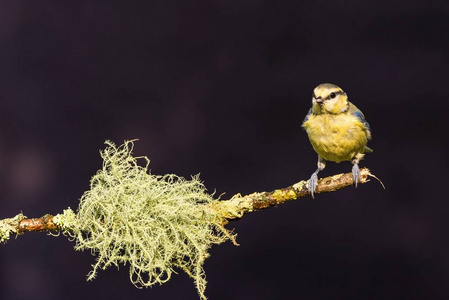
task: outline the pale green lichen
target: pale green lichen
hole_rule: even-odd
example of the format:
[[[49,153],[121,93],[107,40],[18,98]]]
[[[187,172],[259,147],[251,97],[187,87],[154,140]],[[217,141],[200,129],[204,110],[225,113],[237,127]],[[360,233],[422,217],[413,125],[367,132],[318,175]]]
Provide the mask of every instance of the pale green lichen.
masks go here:
[[[12,218],[8,218],[1,220],[0,221],[0,241],[1,243],[5,243],[9,240],[11,235],[14,234],[18,235],[18,229],[20,221],[26,218],[21,212],[14,217]]]
[[[149,161],[146,157],[139,158],[144,161],[144,166],[138,165],[138,159],[132,156],[133,141],[126,141],[120,148],[107,141],[107,148],[100,152],[103,159],[103,168],[92,177],[90,189],[81,198],[76,217],[71,210],[67,210],[54,221],[63,227],[66,233],[76,240],[75,250],[90,250],[96,257],[96,262],[88,276],[88,280],[94,279],[99,269],[105,269],[112,265],[129,264],[130,281],[137,287],[146,287],[166,282],[177,269],[182,269],[194,279],[201,299],[206,299],[204,293],[206,285],[203,263],[209,255],[208,251],[212,244],[220,244],[229,239],[235,242],[235,237],[230,231],[223,227],[224,221],[210,205],[214,200],[196,175],[190,180],[174,175],[153,176],[148,169]]]
[[[67,232],[71,232],[74,230],[76,222],[77,222],[76,215],[73,210],[69,207],[67,209],[63,210],[63,214],[58,214],[53,217],[53,222],[61,228],[62,232],[67,233]],[[50,234],[55,235],[59,235],[59,232],[55,234],[55,233],[50,232]]]

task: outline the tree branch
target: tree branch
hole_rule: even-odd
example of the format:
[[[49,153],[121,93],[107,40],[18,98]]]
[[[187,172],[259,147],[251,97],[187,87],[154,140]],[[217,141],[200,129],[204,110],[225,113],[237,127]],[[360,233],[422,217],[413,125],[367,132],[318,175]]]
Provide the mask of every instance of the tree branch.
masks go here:
[[[53,222],[53,216],[49,214],[47,214],[40,218],[23,219],[19,222],[18,229],[18,234],[21,234],[25,232],[32,231],[40,232],[41,231],[57,231],[61,228]]]
[[[21,213],[12,218],[7,218],[0,221],[0,242],[6,242],[9,238],[11,234],[20,235],[26,232],[33,231],[37,232],[46,231],[59,231],[60,227],[53,222],[53,215],[47,214],[39,218],[28,218]]]
[[[227,201],[217,201],[213,204],[214,208],[219,211],[221,216],[228,220],[240,219],[245,213],[251,212],[278,205],[287,201],[294,200],[306,196],[310,194],[307,188],[307,180],[303,180],[288,187],[279,189],[269,192],[257,192],[244,196],[238,194]],[[336,191],[345,187],[353,185],[353,177],[352,173],[346,173],[319,179],[315,193],[316,194]],[[361,170],[361,183],[365,183],[369,181],[369,176],[374,177],[366,167]]]
[[[288,187],[279,189],[269,192],[257,192],[244,196],[238,194],[234,196],[229,200],[217,200],[211,204],[211,208],[219,212],[219,215],[223,217],[226,221],[225,222],[242,218],[244,214],[278,205],[285,202],[307,196],[310,194],[307,188],[307,180],[303,180]],[[54,216],[49,214],[44,215],[40,218],[28,218],[21,213],[14,217],[0,220],[0,242],[6,242],[11,234],[20,235],[26,232],[35,231],[35,232],[48,231],[60,231],[61,229],[53,220]],[[346,173],[319,179],[315,194],[336,191],[345,187],[353,185],[353,180],[352,173]],[[361,183],[365,183],[369,181],[369,176],[373,176],[366,167],[361,170]]]

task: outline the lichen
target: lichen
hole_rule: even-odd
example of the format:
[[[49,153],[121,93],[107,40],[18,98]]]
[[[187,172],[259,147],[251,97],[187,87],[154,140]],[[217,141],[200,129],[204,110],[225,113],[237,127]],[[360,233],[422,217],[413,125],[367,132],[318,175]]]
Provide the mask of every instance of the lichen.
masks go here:
[[[53,222],[60,227],[63,233],[73,232],[74,228],[77,221],[75,213],[69,206],[67,209],[64,209],[62,214],[58,214],[53,217]],[[60,232],[56,232],[56,233],[49,232],[49,234],[53,235],[58,236]]]
[[[19,222],[25,218],[27,218],[21,213],[18,214],[12,218],[8,218],[6,219],[0,220],[0,243],[5,243],[9,240],[11,235],[14,234],[19,234],[18,230],[18,226]]]
[[[206,300],[205,293],[206,281],[203,266],[205,259],[209,256],[208,251],[213,244],[220,244],[229,239],[235,242],[235,235],[222,225],[226,222],[210,205],[214,200],[196,175],[189,180],[172,174],[160,176],[151,174],[149,170],[149,159],[145,157],[132,157],[133,141],[127,141],[117,148],[112,142],[106,141],[107,147],[100,152],[103,159],[103,168],[92,177],[89,190],[84,193],[80,200],[80,204],[75,215],[68,209],[54,221],[60,225],[65,224],[62,229],[76,241],[75,250],[90,250],[96,257],[96,262],[88,276],[88,280],[94,279],[99,269],[105,269],[110,266],[129,265],[129,278],[136,287],[146,287],[166,282],[177,269],[181,269],[194,279],[200,298]],[[143,161],[143,166],[138,163]]]

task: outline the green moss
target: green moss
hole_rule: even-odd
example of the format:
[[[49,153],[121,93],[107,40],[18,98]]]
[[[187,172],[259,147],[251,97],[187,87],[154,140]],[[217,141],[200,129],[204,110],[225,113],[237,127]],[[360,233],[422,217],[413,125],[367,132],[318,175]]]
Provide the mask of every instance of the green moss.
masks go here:
[[[189,180],[175,175],[153,176],[148,169],[149,161],[146,157],[139,158],[144,162],[144,166],[139,165],[137,158],[132,156],[133,142],[127,141],[119,147],[108,141],[107,146],[101,153],[103,160],[103,168],[92,177],[90,189],[81,198],[79,207],[75,216],[71,210],[66,211],[55,220],[59,224],[65,224],[66,233],[76,240],[75,250],[90,250],[96,257],[96,262],[88,276],[88,280],[94,279],[99,269],[105,269],[110,266],[129,265],[130,280],[137,287],[145,287],[163,283],[169,280],[176,269],[182,269],[194,279],[200,298],[206,299],[204,294],[206,283],[203,263],[209,255],[208,251],[212,244],[220,244],[229,239],[235,242],[235,236],[222,225],[224,221],[209,204],[214,200],[196,175]]]

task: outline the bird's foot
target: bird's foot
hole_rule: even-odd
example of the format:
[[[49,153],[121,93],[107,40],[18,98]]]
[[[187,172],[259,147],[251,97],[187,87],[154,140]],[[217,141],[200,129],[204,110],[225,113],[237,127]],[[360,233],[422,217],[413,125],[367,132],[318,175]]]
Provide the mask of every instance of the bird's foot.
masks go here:
[[[352,171],[353,179],[355,187],[357,188],[358,183],[361,182],[361,173],[358,164],[355,163],[353,166]]]
[[[318,179],[316,171],[315,173],[313,173],[308,182],[307,186],[308,190],[311,194],[312,198],[314,198],[314,193],[316,189]]]

